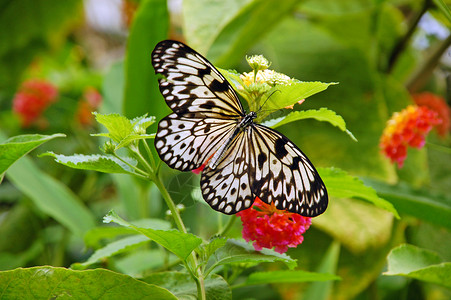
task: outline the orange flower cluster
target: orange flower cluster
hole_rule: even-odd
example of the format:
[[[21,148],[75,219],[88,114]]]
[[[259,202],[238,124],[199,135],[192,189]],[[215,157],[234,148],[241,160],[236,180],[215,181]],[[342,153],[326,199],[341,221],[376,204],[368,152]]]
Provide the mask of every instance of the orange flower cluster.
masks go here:
[[[438,113],[438,115],[442,122],[436,126],[437,133],[442,137],[443,137],[450,131],[451,127],[451,110],[450,108],[442,97],[429,92],[423,92],[423,93],[412,95],[415,102],[418,106],[425,106]]]
[[[442,122],[436,111],[431,110],[424,106],[411,105],[400,112],[396,112],[388,122],[386,127],[383,132],[380,142],[380,146],[383,152],[393,163],[397,163],[399,168],[402,167],[407,155],[407,147],[420,148],[424,146],[426,136],[432,128]]]
[[[304,238],[303,235],[311,224],[311,218],[301,216],[301,215],[277,209],[273,204],[269,205],[263,202],[257,197],[252,207],[242,211],[236,214],[241,218],[243,228],[242,235],[245,240],[249,242],[250,240],[254,241],[253,245],[255,250],[259,251],[263,248],[271,248],[275,247],[275,251],[279,253],[285,253],[289,246],[293,248],[302,243]]]
[[[84,91],[82,98],[79,102],[76,114],[76,118],[79,124],[86,126],[91,125],[94,119],[92,113],[92,112],[99,107],[102,101],[102,96],[95,88],[91,87],[87,87]]]
[[[42,114],[51,104],[57,100],[58,91],[56,87],[51,83],[45,80],[33,79],[24,82],[19,89],[13,100],[13,110],[20,118],[23,127],[27,127],[40,118]]]

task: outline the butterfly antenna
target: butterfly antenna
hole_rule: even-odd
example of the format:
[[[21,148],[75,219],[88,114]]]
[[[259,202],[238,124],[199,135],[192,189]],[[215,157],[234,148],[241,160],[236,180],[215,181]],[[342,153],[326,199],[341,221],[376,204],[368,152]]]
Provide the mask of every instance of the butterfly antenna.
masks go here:
[[[280,90],[276,90],[272,92],[265,100],[263,104],[262,104],[257,112],[257,114],[260,113],[263,107],[272,95],[276,92],[280,92]]]

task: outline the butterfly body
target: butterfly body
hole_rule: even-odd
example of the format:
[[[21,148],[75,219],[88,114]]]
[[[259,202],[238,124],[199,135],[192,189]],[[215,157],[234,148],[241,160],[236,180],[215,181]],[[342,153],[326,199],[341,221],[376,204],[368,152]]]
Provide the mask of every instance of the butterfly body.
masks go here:
[[[283,209],[310,217],[321,214],[327,208],[328,200],[327,190],[313,165],[297,146],[282,134],[268,127],[254,122],[258,113],[252,112],[246,114],[238,97],[232,87],[217,69],[201,55],[182,43],[168,40],[158,43],[152,54],[152,63],[157,74],[161,74],[163,78],[159,80],[160,90],[173,113],[160,120],[155,140],[155,146],[160,158],[172,168],[184,171],[190,171],[204,167],[200,182],[203,198],[213,209],[228,214],[234,214],[251,206],[256,197],[269,204],[273,203],[279,209]]]

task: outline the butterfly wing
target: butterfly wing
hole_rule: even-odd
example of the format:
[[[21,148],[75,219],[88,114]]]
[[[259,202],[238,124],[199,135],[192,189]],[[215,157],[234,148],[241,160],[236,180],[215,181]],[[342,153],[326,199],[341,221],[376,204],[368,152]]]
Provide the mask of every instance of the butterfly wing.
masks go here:
[[[189,47],[179,42],[167,40],[157,44],[152,54],[152,63],[156,73],[161,75],[159,82],[159,88],[168,105],[174,113],[164,118],[160,121],[155,139],[155,145],[160,158],[173,168],[183,171],[187,171],[199,168],[204,163],[208,161],[221,145],[225,142],[244,114],[242,106],[235,92],[231,86],[219,71],[201,55]]]
[[[166,40],[157,44],[152,53],[152,63],[156,73],[162,76],[159,80],[159,88],[168,105],[175,114],[191,117],[236,118],[244,116],[244,112],[242,106],[236,93],[221,73],[207,60],[201,55],[186,45],[176,41]]]
[[[234,214],[242,210],[250,207],[255,200],[255,196],[252,191],[250,180],[254,173],[250,165],[250,160],[249,149],[251,149],[251,127],[247,127],[245,130],[240,132],[231,142],[230,146],[226,151],[222,159],[216,168],[212,169],[207,166],[202,173],[200,182],[203,198],[212,208],[226,214]]]
[[[183,171],[190,171],[198,168],[208,161],[222,144],[224,144],[236,126],[233,120],[209,118],[190,118],[173,113],[159,121],[157,133],[155,137],[155,146],[160,158],[168,164],[172,168]]]
[[[283,135],[265,126],[254,124],[248,127],[235,138],[225,154],[223,159],[215,169],[205,168],[201,177],[201,187],[204,200],[215,210],[228,214],[234,214],[251,206],[257,196],[269,205],[272,201],[279,210],[287,210],[308,217],[314,217],[324,212],[328,204],[328,197],[326,188],[315,168],[299,148]]]
[[[273,202],[278,209],[284,209],[308,217],[313,217],[322,213],[326,210],[328,203],[328,196],[326,188],[318,173],[312,164],[299,148],[286,137],[280,133],[263,125],[253,124],[253,131],[250,154],[250,168],[255,173],[250,177],[253,193],[263,201],[269,204]]]

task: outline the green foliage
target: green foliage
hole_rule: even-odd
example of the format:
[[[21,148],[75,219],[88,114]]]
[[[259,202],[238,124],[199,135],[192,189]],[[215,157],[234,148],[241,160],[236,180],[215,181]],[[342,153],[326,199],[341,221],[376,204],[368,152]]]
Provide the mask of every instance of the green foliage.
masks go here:
[[[398,276],[403,276],[445,286],[446,287],[451,288],[451,283],[449,279],[451,276],[451,262],[443,262],[439,256],[434,252],[419,248],[415,246],[405,244],[399,246],[391,251],[387,258],[388,264],[388,269],[383,275]]]
[[[56,162],[67,166],[73,168],[85,170],[91,170],[100,172],[111,173],[120,173],[129,174],[133,173],[131,168],[128,165],[117,158],[111,155],[87,155],[77,154],[69,156],[61,155],[56,154],[52,152],[47,152],[41,156],[50,156],[54,157]],[[132,165],[136,162],[131,161]]]
[[[197,293],[196,285],[192,281],[189,274],[178,272],[161,272],[159,273],[154,273],[144,278],[143,280],[148,283],[154,284],[165,288],[171,291],[179,299],[196,299]],[[222,300],[228,299],[232,299],[232,292],[226,281],[221,277],[217,275],[213,275],[205,279],[206,295],[208,299]]]
[[[302,282],[323,281],[339,280],[341,278],[335,275],[318,273],[302,271],[275,271],[271,272],[257,272],[250,275],[247,279],[245,285],[252,285],[274,283],[298,283]]]
[[[391,203],[379,197],[374,189],[365,185],[362,181],[355,177],[349,175],[345,172],[336,168],[325,169],[321,168],[319,172],[324,181],[327,185],[329,193],[333,196],[339,198],[358,198],[366,200],[370,202],[376,206],[386,210],[394,214],[399,219],[399,214]]]
[[[372,180],[366,180],[377,189],[378,193],[397,207],[400,212],[409,215],[425,220],[431,223],[451,229],[451,225],[449,221],[451,217],[451,199],[442,195],[412,188],[408,186],[400,184],[395,186]]]
[[[410,149],[403,169],[397,169],[380,152],[379,139],[391,115],[413,103],[410,93],[425,90],[444,95],[447,89],[441,71],[450,69],[445,60],[438,61],[451,41],[426,32],[415,20],[427,13],[449,27],[451,12],[444,1],[376,1],[342,0],[271,1],[255,0],[199,1],[185,0],[179,10],[168,9],[167,0],[126,1],[127,6],[139,2],[128,32],[94,30],[80,20],[83,1],[16,0],[2,3],[0,41],[0,126],[9,139],[0,144],[0,174],[6,175],[0,187],[0,298],[183,299],[374,299],[397,299],[413,296],[419,299],[447,299],[451,297],[450,275],[451,203],[449,188],[449,134],[443,138],[432,133],[422,150]],[[248,72],[245,55],[262,54],[272,62],[270,68],[289,76],[291,85],[265,85],[257,98],[245,88],[239,72],[220,70],[244,100],[252,99],[245,109],[258,111],[259,122],[270,116],[264,124],[280,131],[302,149],[317,168],[328,189],[329,207],[324,214],[314,219],[302,245],[283,254],[267,249],[258,252],[241,238],[241,227],[235,216],[218,216],[196,193],[199,189],[198,176],[171,171],[157,158],[153,144],[157,122],[170,111],[160,93],[151,63],[151,53],[155,43],[168,38],[184,41],[218,66]],[[58,87],[58,99],[35,124],[23,129],[12,109],[15,89],[21,81],[35,78],[47,79]],[[82,125],[76,120],[86,87],[98,88],[103,98],[95,118],[107,131],[99,130],[95,124]],[[423,49],[412,41],[427,41]],[[113,224],[99,224],[106,213],[105,220]]]
[[[65,185],[39,169],[30,158],[24,157],[7,170],[6,176],[9,180],[33,201],[34,205],[47,215],[52,217],[66,227],[77,236],[82,237],[84,233],[93,227],[96,223],[92,212],[85,207],[77,196]]]
[[[0,144],[0,182],[3,177],[5,172],[14,162],[22,157],[37,147],[44,143],[57,137],[63,137],[66,135],[60,134],[55,134],[50,136],[35,134],[31,135],[26,135],[16,136],[8,139]]]
[[[155,134],[145,134],[137,132],[140,130],[145,132],[146,129],[155,122],[155,117],[151,117],[149,118],[145,116],[138,117],[132,120],[127,119],[123,116],[116,114],[109,114],[107,115],[95,113],[96,119],[99,123],[105,126],[110,133],[104,134],[96,134],[93,136],[103,136],[112,139],[117,144],[113,151],[115,151],[127,145],[133,141],[139,139],[153,138]]]
[[[333,274],[337,272],[337,267],[339,258],[340,250],[340,244],[337,242],[333,242],[325,254],[322,260],[318,266],[316,271],[321,273],[316,274],[324,274],[324,276],[329,275],[326,273],[331,273]],[[333,287],[333,282],[325,280],[324,282],[322,281],[312,283],[305,292],[304,297],[307,299],[317,299],[319,300],[324,299],[328,299],[332,293]],[[337,280],[342,278],[336,278]]]
[[[125,59],[125,76],[124,99],[122,110],[126,116],[131,117],[141,116],[143,112],[150,112],[160,119],[166,111],[159,105],[155,105],[155,101],[161,100],[156,77],[150,63],[152,50],[158,42],[166,38],[168,34],[169,18],[167,8],[167,1],[163,0],[143,0],[140,4],[132,25],[127,45],[127,51]]]
[[[48,1],[44,0],[30,1],[26,0],[9,2],[3,1],[0,16],[0,27],[9,29],[0,32],[0,39],[2,42],[0,46],[0,89],[9,89],[17,85],[26,67],[31,63],[33,58],[38,52],[49,49],[56,44],[62,43],[69,28],[72,24],[74,15],[78,15],[81,9],[81,0],[71,0],[62,2],[57,0]],[[22,20],[18,21],[18,15]]]
[[[201,244],[202,240],[194,235],[186,233],[181,232],[176,230],[156,230],[149,228],[144,228],[133,225],[127,222],[121,218],[112,210],[108,215],[105,216],[104,221],[106,223],[114,222],[123,226],[129,227],[142,234],[164,247],[169,251],[173,253],[181,259],[185,260],[192,251]]]
[[[292,259],[288,256],[284,254],[280,254],[272,250],[264,249],[260,252],[253,249],[249,244],[245,243],[241,240],[228,240],[226,244],[216,252],[214,257],[215,259],[214,266],[224,265],[229,264],[238,264],[247,263],[253,265],[257,263],[266,262],[273,262],[280,261],[284,263],[292,270],[297,265],[296,261]]]
[[[319,121],[325,121],[337,127],[341,130],[345,132],[355,141],[357,140],[350,131],[346,129],[346,124],[343,118],[332,111],[325,108],[322,108],[318,110],[314,110],[298,111],[290,112],[287,116],[267,121],[264,124],[272,128],[274,128],[299,120],[311,118],[315,119]]]
[[[54,298],[65,298],[69,297],[81,299],[164,299],[178,299],[166,289],[154,285],[145,283],[128,276],[107,270],[101,269],[81,271],[77,271],[61,268],[46,266],[45,267],[21,268],[0,273],[0,282],[5,283],[0,286],[0,295],[6,299],[13,299],[18,297],[27,298],[47,299]]]

